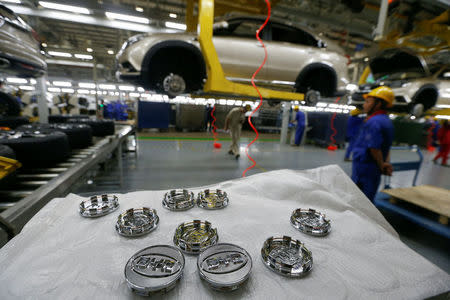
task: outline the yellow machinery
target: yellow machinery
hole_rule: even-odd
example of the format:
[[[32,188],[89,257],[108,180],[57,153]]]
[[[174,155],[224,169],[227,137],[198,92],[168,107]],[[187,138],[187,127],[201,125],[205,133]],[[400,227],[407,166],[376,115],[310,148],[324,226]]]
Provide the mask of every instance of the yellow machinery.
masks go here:
[[[16,160],[0,156],[0,179],[2,179],[8,175],[12,173],[16,170],[22,166],[21,163]]]
[[[202,52],[206,62],[208,78],[204,86],[204,93],[211,94],[236,95],[250,97],[258,97],[256,90],[250,85],[234,83],[226,79],[215,48],[212,40],[213,32],[213,26],[215,7],[215,1],[213,0],[198,0],[199,18],[198,18],[200,25],[199,41]],[[252,13],[265,14],[265,6],[263,1],[253,0],[239,0],[235,1],[223,0],[216,0],[219,3],[215,10],[219,13],[224,13],[231,10],[238,10]],[[304,99],[304,94],[298,93],[277,91],[265,88],[258,88],[264,99],[291,100],[295,100],[300,101]],[[195,31],[196,25],[196,21],[194,15],[194,0],[188,0],[187,7],[187,31]],[[273,4],[278,1],[272,1]]]

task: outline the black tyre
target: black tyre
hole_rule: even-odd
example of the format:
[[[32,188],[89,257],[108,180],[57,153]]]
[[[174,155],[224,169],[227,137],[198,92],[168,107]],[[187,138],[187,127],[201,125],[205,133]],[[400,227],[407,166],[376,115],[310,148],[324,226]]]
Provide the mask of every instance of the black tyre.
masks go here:
[[[14,151],[9,147],[5,145],[0,145],[0,156],[9,158],[14,159],[16,158]]]
[[[97,137],[101,137],[109,135],[113,135],[115,132],[115,125],[113,121],[109,120],[103,120],[81,119],[68,119],[68,123],[84,124],[89,125],[92,129],[92,135]]]
[[[16,98],[9,94],[2,92],[0,92],[0,115],[5,116],[19,116],[21,111],[20,103],[18,102]]]
[[[48,117],[49,123],[67,123],[69,119],[84,119],[88,117],[85,115],[51,115]]]
[[[6,145],[13,149],[16,155],[16,159],[21,162],[25,166],[47,166],[50,164],[63,161],[69,155],[70,149],[68,139],[66,134],[58,131],[47,131],[43,130],[39,132],[13,131],[0,131],[0,144]]]
[[[28,118],[27,117],[17,116],[3,116],[5,117],[0,117],[0,127],[8,127],[12,129],[14,129],[22,125],[28,124],[30,123]]]
[[[60,131],[66,134],[71,148],[74,149],[84,148],[92,145],[92,129],[89,125],[83,124],[56,123],[48,124],[40,124],[36,123],[34,124],[24,125],[17,128],[17,130],[25,131],[48,130]]]

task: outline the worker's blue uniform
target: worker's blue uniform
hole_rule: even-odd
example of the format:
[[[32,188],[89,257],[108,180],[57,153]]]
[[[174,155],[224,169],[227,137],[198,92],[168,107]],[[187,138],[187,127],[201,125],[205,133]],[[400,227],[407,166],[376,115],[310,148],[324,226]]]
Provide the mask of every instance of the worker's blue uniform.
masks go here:
[[[347,159],[349,159],[351,154],[352,153],[355,141],[358,136],[359,131],[364,120],[363,118],[356,116],[350,116],[347,123],[347,129],[346,134],[349,144],[346,150],[345,157]]]
[[[354,144],[353,151],[352,179],[367,197],[372,201],[374,200],[381,178],[381,171],[370,153],[370,148],[382,150],[383,159],[385,162],[392,143],[394,132],[392,123],[388,116],[384,113],[380,114],[375,113],[365,121]]]
[[[297,124],[295,136],[295,145],[300,145],[305,127],[305,115],[302,111],[298,111],[295,119],[297,122]]]

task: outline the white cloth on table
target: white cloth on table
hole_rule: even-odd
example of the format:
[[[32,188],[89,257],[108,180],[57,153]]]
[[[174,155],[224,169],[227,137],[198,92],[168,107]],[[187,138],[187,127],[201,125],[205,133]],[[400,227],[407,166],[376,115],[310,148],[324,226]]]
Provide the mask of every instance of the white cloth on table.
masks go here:
[[[196,256],[185,255],[186,263],[183,277],[177,286],[161,298],[198,299],[226,299],[230,298],[263,299],[421,299],[450,290],[450,276],[403,244],[396,233],[379,212],[357,188],[345,173],[338,166],[328,166],[305,171],[281,170],[258,174],[245,178],[222,182],[208,188],[222,188],[229,194],[230,205],[223,210],[209,211],[196,207],[184,212],[174,212],[164,209],[160,203],[166,191],[142,191],[119,195],[120,207],[115,213],[95,219],[82,218],[78,213],[78,206],[82,198],[74,194],[52,200],[30,220],[21,233],[0,250],[0,299],[122,299],[138,297],[128,289],[124,276],[124,267],[128,259],[136,252],[151,245],[162,244],[173,245],[172,238],[176,226],[182,222],[197,219],[210,221],[218,230],[219,242],[233,243],[245,248],[253,257],[253,270],[248,282],[238,290],[230,293],[213,292],[199,277],[196,266]],[[292,279],[280,276],[264,266],[260,256],[261,246],[267,237],[287,235],[301,240],[313,254],[314,263],[312,272],[302,279]],[[118,214],[129,208],[146,206],[157,209],[160,219],[159,228],[147,235],[139,238],[127,238],[117,234],[114,227]],[[332,221],[332,231],[327,237],[314,237],[301,233],[290,224],[291,211],[300,208],[314,208],[325,213]],[[195,193],[201,188],[191,188]]]

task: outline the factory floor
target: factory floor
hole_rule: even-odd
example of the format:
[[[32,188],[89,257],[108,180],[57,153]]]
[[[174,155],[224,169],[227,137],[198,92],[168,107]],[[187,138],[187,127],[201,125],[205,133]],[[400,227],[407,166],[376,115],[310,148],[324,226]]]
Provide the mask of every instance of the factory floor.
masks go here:
[[[124,181],[121,189],[117,184],[118,168],[115,164],[100,172],[94,180],[77,188],[74,192],[83,195],[89,195],[101,192],[127,192],[139,190],[167,190],[181,187],[186,188],[207,185],[241,177],[243,171],[249,166],[250,162],[243,151],[254,135],[250,132],[244,132],[241,141],[241,158],[237,160],[232,156],[227,154],[228,148],[231,142],[228,135],[222,133],[218,135],[222,148],[214,149],[210,133],[173,133],[145,132],[138,135],[138,154],[137,159],[134,153],[123,153],[123,163]],[[259,141],[252,145],[251,154],[257,163],[256,167],[248,172],[247,176],[257,173],[286,168],[300,170],[314,168],[331,164],[338,164],[350,177],[351,173],[351,162],[343,162],[344,150],[331,151],[311,145],[305,145],[298,147],[293,147],[289,145],[279,145],[279,134],[262,134]],[[382,210],[383,215],[396,230],[405,244],[450,274],[450,241],[438,235],[400,217]],[[444,188],[450,189],[450,168],[431,163],[432,154],[424,152],[424,160],[417,181],[417,185],[428,184]],[[414,174],[413,170],[394,174],[391,181],[391,187],[406,187],[411,186]],[[418,160],[418,153],[407,150],[392,151],[391,162],[412,161]]]

